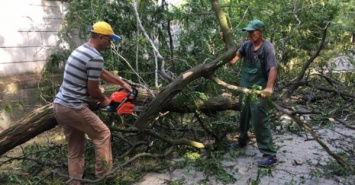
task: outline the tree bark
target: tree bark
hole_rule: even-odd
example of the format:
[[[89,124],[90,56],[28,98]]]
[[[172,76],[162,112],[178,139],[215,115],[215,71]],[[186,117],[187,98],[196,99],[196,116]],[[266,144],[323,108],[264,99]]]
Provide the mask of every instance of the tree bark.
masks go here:
[[[57,125],[57,121],[54,117],[52,109],[52,104],[48,104],[34,111],[26,118],[19,123],[3,131],[0,135],[0,155],[1,155],[14,148],[17,146],[22,144],[34,137],[44,132],[53,128]]]

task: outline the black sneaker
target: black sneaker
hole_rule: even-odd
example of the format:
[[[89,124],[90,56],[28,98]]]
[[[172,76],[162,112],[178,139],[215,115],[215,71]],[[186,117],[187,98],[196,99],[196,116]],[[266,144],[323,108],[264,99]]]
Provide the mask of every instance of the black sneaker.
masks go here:
[[[257,163],[258,167],[270,167],[275,165],[279,163],[279,158],[278,160],[277,156],[270,156],[268,157],[264,157],[259,161]]]
[[[238,149],[246,147],[246,144],[242,144],[238,142],[234,142],[230,144],[230,148],[233,149]]]

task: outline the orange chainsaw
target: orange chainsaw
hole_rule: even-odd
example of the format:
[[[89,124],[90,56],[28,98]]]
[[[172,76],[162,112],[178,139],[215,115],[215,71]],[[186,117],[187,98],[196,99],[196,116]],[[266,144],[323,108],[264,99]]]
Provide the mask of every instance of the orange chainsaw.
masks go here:
[[[131,114],[135,111],[142,111],[139,107],[135,108],[135,106],[134,102],[138,94],[138,93],[137,89],[133,88],[132,87],[132,92],[125,92],[123,88],[121,88],[111,94],[110,99],[111,103],[108,106],[104,107],[100,107],[100,103],[97,103],[93,106],[89,106],[92,111],[100,110],[102,111],[111,112],[115,112],[120,115],[123,114]],[[139,108],[139,110],[136,109]]]

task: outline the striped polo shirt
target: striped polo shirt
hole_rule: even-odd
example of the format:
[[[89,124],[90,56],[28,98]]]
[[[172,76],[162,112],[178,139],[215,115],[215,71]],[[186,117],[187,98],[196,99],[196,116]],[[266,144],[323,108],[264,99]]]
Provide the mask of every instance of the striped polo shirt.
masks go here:
[[[87,84],[88,80],[99,80],[101,72],[103,68],[104,60],[100,53],[94,48],[85,43],[73,51],[69,57],[66,63],[64,72],[63,81],[59,90],[53,102],[60,104],[69,108],[80,109],[87,106],[87,103],[90,99],[87,88]]]

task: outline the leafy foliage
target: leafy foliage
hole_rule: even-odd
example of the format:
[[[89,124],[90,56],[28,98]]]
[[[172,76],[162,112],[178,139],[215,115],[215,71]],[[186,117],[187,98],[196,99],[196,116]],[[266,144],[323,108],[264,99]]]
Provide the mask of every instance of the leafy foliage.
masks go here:
[[[330,22],[325,45],[320,54],[311,65],[304,80],[304,87],[297,90],[297,94],[303,107],[323,113],[313,117],[312,126],[331,117],[345,117],[354,112],[353,98],[338,95],[341,90],[349,94],[354,94],[355,77],[353,72],[337,73],[328,73],[329,60],[342,53],[346,54],[354,53],[354,47],[350,41],[350,37],[354,36],[354,1],[312,0],[297,1],[291,0],[276,0],[272,2],[256,0],[221,0],[220,2],[227,17],[230,27],[234,32],[234,38],[239,46],[245,39],[247,34],[240,30],[252,19],[262,19],[267,27],[265,38],[274,44],[278,61],[278,84],[275,90],[279,97],[272,97],[278,101],[287,87],[302,69],[302,65],[316,52],[319,47],[325,26]],[[195,66],[208,62],[224,52],[223,44],[219,36],[220,29],[209,1],[197,0],[187,0],[179,6],[169,6],[164,0],[161,5],[154,1],[138,1],[138,12],[143,26],[166,62],[165,69],[174,77]],[[150,43],[139,28],[133,12],[132,1],[106,0],[87,1],[81,0],[70,0],[64,28],[60,33],[63,39],[69,43],[69,47],[57,52],[49,58],[49,66],[58,67],[73,48],[87,40],[91,25],[96,21],[103,20],[111,24],[116,34],[122,36],[122,41],[116,47],[121,55],[136,69],[149,86],[153,86],[155,65],[154,52]],[[225,145],[225,134],[234,134],[238,129],[236,123],[239,115],[231,111],[221,113],[201,114],[168,114],[159,118],[152,127],[164,137],[171,138],[188,138],[193,140],[208,141],[222,139],[218,144]],[[135,153],[142,152],[160,153],[169,147],[167,143],[148,135],[140,134],[133,135],[128,134],[128,139],[123,139],[124,134],[119,132],[113,135],[113,146],[116,163],[121,164],[133,157]],[[206,159],[200,156],[200,152],[185,146],[178,146],[176,153],[183,156],[197,168],[206,174],[217,176],[217,180],[223,183],[232,183],[236,180],[223,170],[220,161],[223,153],[218,146],[211,147],[212,154]],[[197,79],[191,83],[179,94],[174,98],[191,106],[195,106],[200,102],[223,92],[238,94],[222,88],[205,79]],[[122,184],[131,184],[148,171],[166,170],[167,165],[162,160],[154,165],[148,160],[143,159],[124,170],[117,179]],[[30,161],[25,162],[22,170],[26,173],[35,171],[36,175],[28,179],[16,173],[0,180],[5,183],[38,182],[37,175],[43,175],[38,166],[49,159],[58,160],[54,154],[33,153],[29,154],[42,159],[41,163]],[[106,69],[118,71],[120,76],[137,81],[124,61],[109,50],[103,53]],[[237,65],[230,67],[223,67],[214,74],[230,84],[239,84],[241,67]],[[128,129],[134,117],[111,115],[103,113],[100,117],[110,126],[122,129]],[[94,172],[94,150],[92,145],[88,143],[86,170]],[[133,152],[128,149],[139,140],[145,142]],[[56,92],[58,85],[42,94],[47,98]],[[275,112],[271,111],[271,120],[282,126]],[[339,90],[334,92],[321,91],[316,86]],[[169,82],[159,78],[160,88],[166,86]],[[260,171],[252,184],[258,184],[260,175],[267,172]],[[169,182],[171,184],[184,184],[184,179]],[[296,129],[291,125],[288,129],[301,133],[302,129]],[[86,178],[93,178],[95,174],[87,173]],[[324,76],[331,78],[332,82],[327,81]],[[11,105],[4,109],[11,111]],[[178,164],[184,167],[188,162]],[[163,61],[157,60],[160,67]],[[82,40],[75,42],[77,37]],[[42,150],[41,146],[35,150]],[[336,173],[343,173],[337,169]],[[322,75],[316,75],[315,71]],[[328,165],[333,168],[333,164]]]

